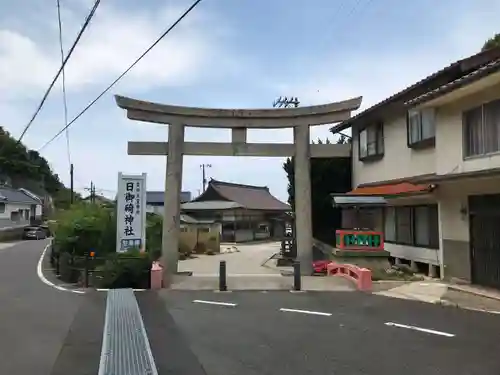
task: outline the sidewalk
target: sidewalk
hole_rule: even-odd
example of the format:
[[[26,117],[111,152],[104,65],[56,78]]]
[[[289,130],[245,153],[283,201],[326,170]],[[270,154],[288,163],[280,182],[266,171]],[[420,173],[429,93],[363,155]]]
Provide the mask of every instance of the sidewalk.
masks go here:
[[[470,285],[464,285],[450,284],[439,281],[418,281],[395,287],[384,291],[376,292],[374,294],[388,297],[415,300],[428,303],[438,304],[491,313],[500,314],[500,292],[486,289]]]

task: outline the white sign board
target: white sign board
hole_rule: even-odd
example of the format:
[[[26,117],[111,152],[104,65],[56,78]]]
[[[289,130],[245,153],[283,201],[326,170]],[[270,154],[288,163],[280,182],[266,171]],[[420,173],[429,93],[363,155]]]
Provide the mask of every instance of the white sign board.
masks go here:
[[[139,249],[141,251],[145,251],[146,239],[146,174],[138,175],[124,175],[120,172],[118,175],[117,216],[117,235],[116,252],[125,252],[133,248]]]

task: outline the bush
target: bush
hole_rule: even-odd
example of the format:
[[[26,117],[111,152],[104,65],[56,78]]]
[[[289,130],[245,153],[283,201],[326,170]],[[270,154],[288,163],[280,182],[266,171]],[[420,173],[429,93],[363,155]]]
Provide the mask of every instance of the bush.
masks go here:
[[[54,238],[54,243],[59,253],[69,253],[75,255],[82,256],[87,252],[94,249],[101,256],[115,251],[116,237],[116,217],[113,209],[105,208],[101,206],[89,204],[81,204],[79,205],[74,205],[71,209],[60,212],[57,218],[57,223]]]
[[[73,257],[69,252],[65,252],[60,254],[59,259],[59,267],[60,279],[65,282],[70,283],[77,283],[80,276],[80,272],[77,268],[76,270]]]
[[[150,272],[152,261],[147,253],[129,252],[117,254],[109,255],[105,263],[97,267],[93,274],[94,285],[101,288],[148,288],[149,284]]]

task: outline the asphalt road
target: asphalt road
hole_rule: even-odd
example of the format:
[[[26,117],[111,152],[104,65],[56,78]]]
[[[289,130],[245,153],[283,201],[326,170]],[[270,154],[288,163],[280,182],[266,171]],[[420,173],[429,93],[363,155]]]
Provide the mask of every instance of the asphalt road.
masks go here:
[[[393,374],[498,375],[500,371],[500,339],[500,315],[496,315],[354,292],[323,292],[291,293],[287,291],[217,293],[210,291],[165,291],[158,293],[150,291],[135,293],[137,298],[159,374],[216,375],[256,375],[359,374],[382,375]],[[81,295],[55,289],[41,282],[35,272],[44,244],[40,240],[22,243],[0,251],[0,374],[85,375],[98,373],[102,339],[106,292],[95,292]]]
[[[496,375],[500,373],[499,350],[500,316],[416,302],[350,292],[293,294],[288,292],[240,292],[226,293],[169,291],[163,293],[166,313],[163,343],[152,345],[156,357],[169,357],[171,367],[179,369],[177,373],[241,375],[369,374],[378,375],[397,374]],[[317,315],[294,311],[281,311],[280,309],[303,310],[324,314]],[[139,298],[139,304],[144,310],[148,307],[144,297]],[[236,305],[215,305],[204,303],[214,301]],[[189,369],[181,366],[187,361],[191,364]],[[168,354],[175,345],[177,352]],[[425,333],[417,329],[432,330]],[[149,311],[154,304],[150,301]]]
[[[47,241],[26,241],[5,249],[0,249],[0,358],[0,374],[31,375],[35,374],[40,375],[50,374],[53,365],[59,353],[75,314],[83,298],[79,295],[54,289],[40,281],[37,275],[37,263]]]

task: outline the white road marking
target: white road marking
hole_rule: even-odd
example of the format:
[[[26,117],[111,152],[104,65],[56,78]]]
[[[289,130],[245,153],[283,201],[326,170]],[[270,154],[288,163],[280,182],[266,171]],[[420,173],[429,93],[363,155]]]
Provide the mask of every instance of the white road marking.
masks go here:
[[[435,330],[418,327],[414,326],[401,324],[392,322],[386,322],[385,325],[414,330],[426,333],[438,335],[448,337],[453,337],[456,335],[449,333]]]
[[[227,306],[234,307],[238,305],[235,303],[223,302],[215,301],[197,300],[193,300],[194,303],[210,304],[217,305]]]
[[[39,259],[37,266],[37,274],[40,280],[47,285],[54,288],[59,290],[64,291],[70,292],[78,294],[83,294],[86,292],[85,291],[69,289],[63,287],[55,284],[47,279],[44,275],[43,272],[43,261],[46,253],[50,245],[50,241],[44,249],[40,258]]]
[[[280,311],[287,312],[292,312],[308,314],[315,315],[327,316],[331,316],[333,314],[322,312],[305,310],[295,309],[280,308]]]

